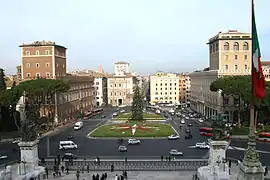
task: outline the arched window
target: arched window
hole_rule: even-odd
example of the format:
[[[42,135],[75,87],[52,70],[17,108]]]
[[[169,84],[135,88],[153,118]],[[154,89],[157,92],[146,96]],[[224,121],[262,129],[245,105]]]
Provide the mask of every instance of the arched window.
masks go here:
[[[224,46],[224,50],[227,51],[229,50],[229,43],[227,42],[225,42]]]
[[[233,47],[234,51],[239,51],[239,44],[236,42],[235,42]]]
[[[243,46],[243,50],[247,51],[248,49],[249,51],[249,46],[248,42],[245,42]]]

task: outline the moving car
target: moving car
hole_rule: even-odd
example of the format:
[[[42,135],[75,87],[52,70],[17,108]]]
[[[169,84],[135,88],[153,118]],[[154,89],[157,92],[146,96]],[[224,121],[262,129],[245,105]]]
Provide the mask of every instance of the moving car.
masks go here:
[[[185,139],[192,139],[192,134],[188,133],[190,134],[186,134],[185,136]]]
[[[121,110],[120,113],[124,113],[125,111],[126,110]]]
[[[183,120],[182,119],[180,123],[182,124],[185,124],[185,121]]]
[[[106,116],[104,115],[102,115],[101,118],[106,118]]]
[[[169,155],[174,156],[183,156],[183,153],[178,151],[179,150],[173,149],[171,149],[169,153]]]
[[[201,142],[203,143],[196,143],[196,145],[194,145],[198,148],[203,149],[209,149],[210,148],[208,144],[205,142]]]
[[[72,149],[77,149],[78,148],[77,144],[76,144],[72,141],[60,141],[59,144],[59,150]]]
[[[186,130],[186,133],[190,133],[191,132],[190,128],[186,128],[185,132]]]
[[[0,154],[0,160],[4,160],[8,158],[8,157]]]
[[[83,126],[83,122],[81,121],[77,122],[74,124],[74,130],[78,130],[82,128]]]
[[[73,159],[77,159],[77,156],[71,153],[65,153],[63,157],[63,159],[69,159],[67,160]]]
[[[127,148],[124,146],[119,146],[118,151],[121,152],[127,152]]]
[[[128,142],[128,144],[132,144],[130,145],[136,144],[140,144],[142,142],[140,140],[136,139],[129,139]]]
[[[193,125],[190,123],[187,125],[191,127]]]
[[[73,138],[73,136],[72,135],[68,135],[68,140],[74,139]]]
[[[200,118],[199,117],[198,122],[203,123],[204,122],[202,118]]]
[[[171,140],[175,140],[180,138],[179,135],[175,134],[173,135],[168,136],[168,139]]]

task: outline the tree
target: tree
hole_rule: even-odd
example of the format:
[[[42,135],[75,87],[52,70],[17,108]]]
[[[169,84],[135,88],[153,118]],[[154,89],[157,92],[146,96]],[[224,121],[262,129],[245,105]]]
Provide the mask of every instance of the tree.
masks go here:
[[[249,109],[250,102],[251,98],[251,80],[250,76],[227,76],[219,78],[210,85],[210,90],[215,92],[221,90],[222,92],[222,96],[234,97],[234,98],[238,99],[238,105],[237,103],[238,111],[238,123],[240,127],[241,117],[240,113],[241,111],[241,106],[240,102],[242,101],[247,109]],[[262,109],[268,113],[269,112],[270,88],[269,83],[267,83],[266,92],[266,94],[263,100],[259,100],[254,97],[254,104],[256,108],[257,111],[263,110]]]
[[[6,90],[6,86],[5,77],[4,71],[1,67],[0,70],[0,91]]]
[[[133,100],[131,110],[131,119],[134,120],[143,120],[143,100],[141,91],[138,85],[136,85],[134,89]]]

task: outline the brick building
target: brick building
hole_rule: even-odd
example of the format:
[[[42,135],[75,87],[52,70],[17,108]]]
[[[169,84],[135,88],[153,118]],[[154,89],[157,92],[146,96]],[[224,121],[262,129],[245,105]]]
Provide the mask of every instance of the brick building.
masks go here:
[[[54,108],[45,108],[45,112],[41,112],[41,115],[48,115],[48,109],[50,109],[50,113],[52,113],[56,122],[62,121],[64,119],[74,116],[79,113],[93,109],[93,93],[94,77],[83,77],[75,76],[66,73],[66,47],[58,45],[54,42],[48,41],[36,41],[33,43],[20,45],[21,51],[21,66],[17,66],[17,76],[21,77],[21,81],[39,78],[44,78],[55,79],[60,78],[69,83],[70,88],[67,92],[55,95],[52,104]]]
[[[66,47],[55,44],[55,42],[47,41],[35,41],[35,42],[28,44],[23,44],[19,46],[21,49],[21,75],[22,79],[30,79],[40,77],[52,78],[56,78],[56,76],[64,76],[66,73]]]

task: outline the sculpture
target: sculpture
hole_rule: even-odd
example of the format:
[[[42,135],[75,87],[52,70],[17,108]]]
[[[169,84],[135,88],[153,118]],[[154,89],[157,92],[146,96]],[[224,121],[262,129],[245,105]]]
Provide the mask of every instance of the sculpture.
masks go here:
[[[228,120],[224,117],[227,116],[222,114],[214,117],[213,116],[212,123],[212,135],[213,133],[212,139],[215,140],[224,140],[225,134],[225,124],[227,121]]]
[[[26,97],[24,95],[25,99],[25,103],[21,105],[20,110],[21,128],[21,133],[22,141],[27,142],[36,140],[37,136],[36,129],[37,131],[37,127],[36,124],[32,121],[29,120],[29,110],[30,110],[28,102]]]

